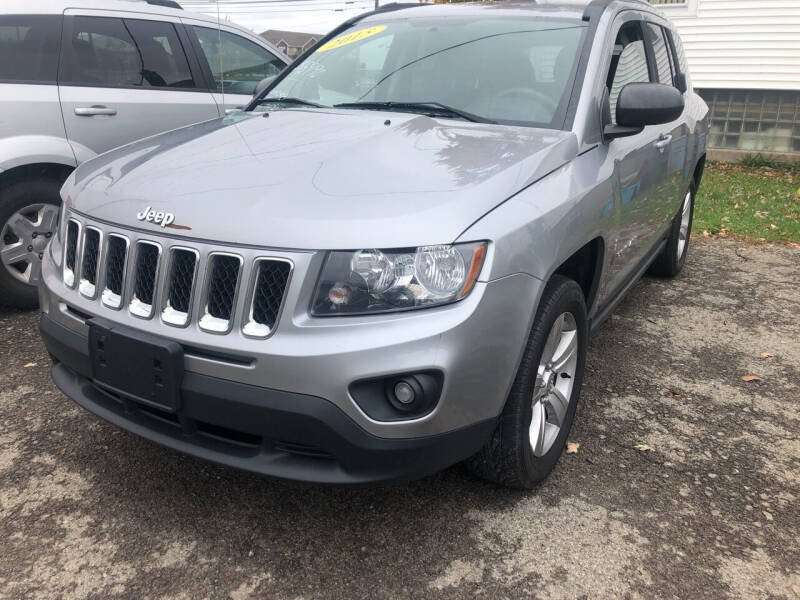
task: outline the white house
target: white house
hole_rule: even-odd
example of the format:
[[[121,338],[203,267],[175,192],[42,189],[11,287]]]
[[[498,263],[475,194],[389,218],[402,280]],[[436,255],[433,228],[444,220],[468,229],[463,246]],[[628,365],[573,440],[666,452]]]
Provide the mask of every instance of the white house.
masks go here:
[[[709,143],[710,147],[743,152],[786,153],[795,154],[791,158],[800,159],[800,0],[651,0],[674,22],[681,36],[691,71],[693,84],[711,107],[712,127]]]

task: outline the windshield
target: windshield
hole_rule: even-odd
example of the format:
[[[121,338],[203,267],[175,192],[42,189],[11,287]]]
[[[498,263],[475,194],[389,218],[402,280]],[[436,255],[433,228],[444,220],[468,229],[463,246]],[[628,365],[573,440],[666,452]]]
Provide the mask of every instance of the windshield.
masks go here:
[[[358,23],[320,47],[292,70],[267,94],[266,98],[291,98],[293,107],[303,102],[327,107],[357,103],[352,109],[371,108],[363,103],[402,103],[407,106],[378,105],[374,108],[414,111],[408,104],[440,104],[437,116],[459,117],[459,113],[487,121],[560,128],[569,96],[568,87],[585,27],[573,21],[551,19],[487,18],[483,16],[479,19],[444,18]],[[456,109],[451,114],[441,110],[442,106]],[[275,108],[268,102],[261,109]]]

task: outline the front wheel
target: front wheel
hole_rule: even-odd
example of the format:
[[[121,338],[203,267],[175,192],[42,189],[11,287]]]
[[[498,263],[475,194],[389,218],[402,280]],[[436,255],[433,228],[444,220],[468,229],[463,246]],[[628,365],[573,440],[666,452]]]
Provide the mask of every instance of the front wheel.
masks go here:
[[[574,419],[584,371],[588,332],[585,302],[582,290],[573,280],[555,275],[545,288],[520,366],[499,422],[488,443],[468,464],[475,473],[487,479],[510,487],[530,489],[543,480],[553,469],[564,448]]]

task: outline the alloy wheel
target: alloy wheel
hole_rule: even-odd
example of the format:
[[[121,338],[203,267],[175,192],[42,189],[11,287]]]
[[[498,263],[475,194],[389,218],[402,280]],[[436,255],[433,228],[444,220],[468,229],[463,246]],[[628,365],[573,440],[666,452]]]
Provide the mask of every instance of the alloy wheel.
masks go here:
[[[28,205],[14,213],[3,226],[0,236],[0,260],[5,268],[16,280],[29,285],[38,285],[41,272],[41,261],[45,248],[56,228],[60,209],[56,205],[44,203]]]
[[[538,367],[532,400],[532,417],[529,429],[529,442],[535,457],[544,456],[551,449],[557,438],[565,421],[574,384],[578,357],[578,334],[575,317],[569,312],[564,312],[554,322],[544,346],[540,363]]]

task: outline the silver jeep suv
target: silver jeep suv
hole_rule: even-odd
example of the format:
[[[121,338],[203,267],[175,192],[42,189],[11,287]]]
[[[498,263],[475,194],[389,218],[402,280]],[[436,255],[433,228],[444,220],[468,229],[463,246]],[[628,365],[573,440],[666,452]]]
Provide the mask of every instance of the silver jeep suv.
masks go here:
[[[267,475],[315,482],[356,483],[416,478],[466,459],[477,473],[505,485],[530,488],[550,473],[564,447],[576,412],[589,336],[644,271],[675,277],[686,263],[695,194],[703,169],[709,110],[692,90],[677,33],[648,3],[626,0],[556,1],[536,3],[390,6],[342,24],[266,87],[246,111],[134,143],[81,165],[65,184],[62,223],[43,264],[41,333],[54,360],[53,380],[69,397],[98,416],[143,437],[190,454]]]
[[[263,39],[237,26],[179,10],[179,5],[169,0],[129,1],[107,0],[4,0],[0,5],[0,260],[0,302],[26,308],[35,305],[41,256],[58,220],[59,189],[75,166],[105,151],[146,136],[214,118],[249,102],[258,81],[278,73],[288,61]]]

